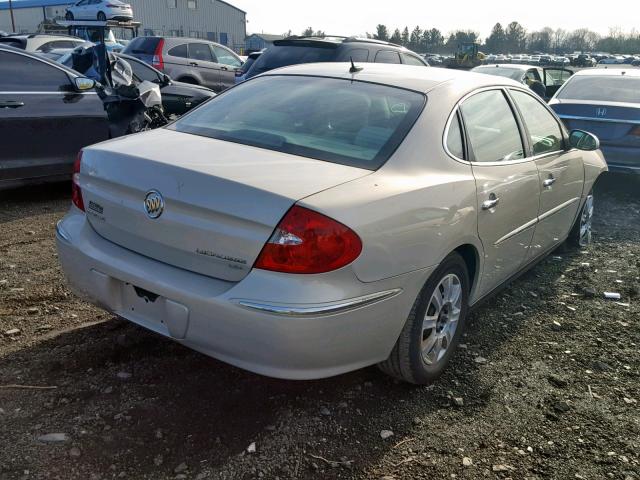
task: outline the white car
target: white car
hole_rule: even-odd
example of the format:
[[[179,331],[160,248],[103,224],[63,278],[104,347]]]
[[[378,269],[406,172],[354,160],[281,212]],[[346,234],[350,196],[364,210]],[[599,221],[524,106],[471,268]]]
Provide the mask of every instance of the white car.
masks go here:
[[[133,15],[132,6],[118,0],[82,0],[67,8],[65,16],[66,20],[97,20],[101,21],[112,20],[133,20]]]

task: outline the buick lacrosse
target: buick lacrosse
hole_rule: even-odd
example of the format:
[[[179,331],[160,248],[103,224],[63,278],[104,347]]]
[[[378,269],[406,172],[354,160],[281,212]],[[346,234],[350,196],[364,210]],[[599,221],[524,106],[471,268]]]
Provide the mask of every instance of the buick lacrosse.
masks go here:
[[[225,92],[165,128],[104,142],[84,149],[76,160],[71,211],[56,226],[60,262],[74,291],[111,312],[208,355],[253,372],[288,379],[323,378],[374,364],[400,379],[419,384],[435,380],[448,363],[464,328],[468,309],[566,241],[578,247],[590,243],[594,182],[607,168],[595,136],[581,130],[567,132],[553,112],[529,89],[509,79],[452,70],[389,65],[308,64],[271,71]]]

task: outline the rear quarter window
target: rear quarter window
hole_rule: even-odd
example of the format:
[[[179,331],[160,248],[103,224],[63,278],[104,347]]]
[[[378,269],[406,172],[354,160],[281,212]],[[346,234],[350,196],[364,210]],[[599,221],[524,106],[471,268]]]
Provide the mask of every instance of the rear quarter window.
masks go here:
[[[153,55],[160,39],[156,37],[137,37],[130,42],[125,49],[123,53],[144,54]]]
[[[184,44],[173,47],[167,53],[171,56],[182,58],[188,58],[189,54],[188,53],[188,49],[187,44]]]

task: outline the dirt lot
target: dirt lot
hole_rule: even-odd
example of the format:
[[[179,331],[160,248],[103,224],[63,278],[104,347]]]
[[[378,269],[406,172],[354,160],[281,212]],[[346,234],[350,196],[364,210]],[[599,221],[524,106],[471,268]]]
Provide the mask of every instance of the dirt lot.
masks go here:
[[[598,185],[594,245],[584,252],[550,257],[474,313],[461,349],[444,377],[432,387],[414,387],[394,382],[373,368],[318,382],[286,382],[253,375],[196,353],[111,316],[74,298],[67,289],[54,252],[54,225],[69,206],[68,185],[26,189],[1,195],[0,202],[0,479],[66,479],[371,478],[475,478],[640,479],[640,375],[640,203],[638,179],[611,176]],[[49,389],[7,389],[10,384],[57,387]],[[603,299],[603,291],[621,292],[621,302]],[[391,430],[393,435],[383,440],[382,430]]]

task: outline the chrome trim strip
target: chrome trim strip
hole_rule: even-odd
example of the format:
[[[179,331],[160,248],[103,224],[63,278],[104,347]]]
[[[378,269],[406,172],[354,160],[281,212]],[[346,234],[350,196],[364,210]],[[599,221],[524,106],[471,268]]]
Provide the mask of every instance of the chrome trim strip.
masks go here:
[[[494,247],[514,236],[522,232],[532,226],[538,223],[539,219],[535,218],[520,226],[499,239],[494,243]]]
[[[60,238],[69,243],[71,243],[71,238],[67,232],[61,227],[62,220],[61,220],[56,223],[56,233]]]
[[[575,197],[549,210],[543,214],[539,216],[538,220],[541,221],[554,214],[566,207],[577,201],[581,200],[580,199],[579,197]]]
[[[303,316],[301,317],[340,313],[391,298],[401,293],[403,289],[397,288],[345,300],[335,303],[327,304],[323,304],[316,306],[307,307],[291,305],[275,305],[249,300],[236,300],[240,306],[250,309],[272,314],[284,316]]]
[[[620,123],[627,124],[640,125],[640,120],[633,120],[615,119],[609,118],[591,117],[568,115],[558,115],[561,119],[578,120],[591,121],[595,122],[610,123]]]

